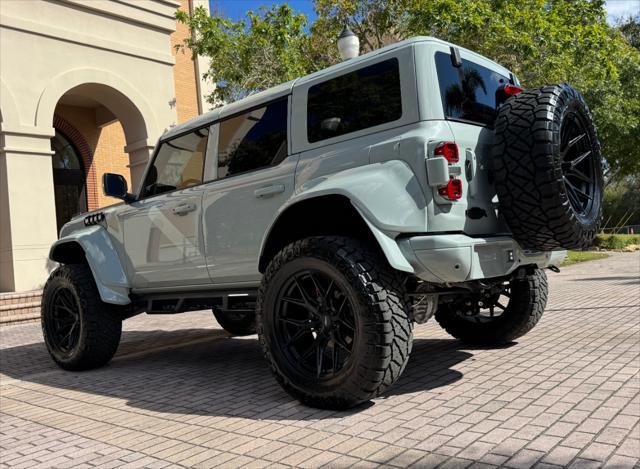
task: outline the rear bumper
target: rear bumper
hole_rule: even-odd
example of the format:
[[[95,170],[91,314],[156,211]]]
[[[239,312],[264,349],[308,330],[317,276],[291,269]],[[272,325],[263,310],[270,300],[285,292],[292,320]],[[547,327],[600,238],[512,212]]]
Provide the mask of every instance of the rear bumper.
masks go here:
[[[461,234],[435,235],[415,236],[398,240],[398,246],[414,270],[417,276],[426,281],[438,283],[463,282],[473,280],[505,276],[521,266],[536,265],[541,268],[559,264],[565,257],[567,251],[532,252],[523,250],[516,241],[507,236],[482,238],[471,237]]]

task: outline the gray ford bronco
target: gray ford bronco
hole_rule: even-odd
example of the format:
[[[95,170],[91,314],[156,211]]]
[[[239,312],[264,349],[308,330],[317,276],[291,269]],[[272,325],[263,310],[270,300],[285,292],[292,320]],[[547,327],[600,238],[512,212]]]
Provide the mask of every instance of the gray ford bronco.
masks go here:
[[[336,409],[348,408],[383,393],[400,377],[411,352],[413,327],[433,317],[450,335],[467,343],[490,345],[508,343],[529,332],[541,318],[547,299],[546,268],[556,270],[567,249],[588,246],[600,224],[602,200],[602,158],[592,118],[581,95],[565,83],[523,91],[511,71],[471,51],[428,37],[419,37],[386,47],[229,104],[169,130],[160,138],[139,190],[130,195],[122,175],[104,174],[104,192],[124,202],[76,217],[62,228],[59,240],[51,247],[50,258],[60,264],[45,285],[42,303],[42,328],[50,356],[65,370],[83,370],[107,364],[118,348],[123,320],[138,313],[157,314],[212,309],[218,323],[232,335],[258,334],[265,357],[279,383],[290,395],[311,406]]]

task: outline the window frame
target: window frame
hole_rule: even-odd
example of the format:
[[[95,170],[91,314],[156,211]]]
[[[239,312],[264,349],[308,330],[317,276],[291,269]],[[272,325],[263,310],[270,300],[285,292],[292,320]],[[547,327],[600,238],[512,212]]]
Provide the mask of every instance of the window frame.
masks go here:
[[[445,107],[445,103],[442,97],[442,92],[440,86],[440,79],[436,59],[438,54],[450,55],[450,50],[435,48],[430,56],[431,58],[431,64],[435,86],[437,90],[436,95],[440,103],[440,111],[444,120],[490,129],[494,129],[493,125],[488,124],[473,120],[456,117],[449,117],[446,112]],[[514,82],[517,81],[514,75],[505,68],[506,74],[505,74],[493,67],[493,63],[487,59],[481,56],[473,56],[461,50],[461,58],[463,67],[465,62],[470,62],[476,66],[482,67],[489,71],[500,75],[506,78],[509,83],[510,75],[514,77]]]
[[[207,167],[207,161],[210,157],[211,131],[212,123],[207,123],[191,129],[186,130],[170,137],[165,139],[160,139],[153,152],[150,164],[147,164],[135,201],[139,201],[146,200],[157,197],[191,189],[206,184],[205,177],[205,171]],[[194,133],[207,127],[209,132],[205,149],[202,174],[202,183],[185,188],[177,188],[173,190],[151,195],[143,196],[144,184],[151,168],[155,163],[162,145],[189,134]]]
[[[215,133],[216,139],[213,161],[216,163],[212,165],[211,173],[213,173],[214,179],[207,180],[205,183],[229,180],[239,176],[244,175],[279,166],[291,155],[291,138],[290,125],[291,103],[290,94],[287,94],[237,111],[218,119],[211,124],[216,127]],[[219,145],[220,127],[224,122],[281,101],[286,101],[287,104],[285,128],[286,137],[286,156],[276,165],[269,165],[245,171],[221,178],[218,177],[219,161]]]
[[[145,170],[135,201],[147,200],[156,197],[192,189],[210,183],[232,179],[236,176],[244,175],[255,172],[269,169],[280,165],[291,156],[291,111],[292,105],[291,92],[272,99],[263,101],[244,108],[239,109],[223,117],[218,116],[205,124],[184,131],[165,139],[161,138],[155,148],[150,161]],[[285,122],[287,145],[287,156],[276,165],[266,166],[236,174],[222,179],[218,178],[218,151],[220,124],[225,121],[231,119],[276,102],[287,100],[286,122]],[[174,190],[142,197],[143,185],[151,166],[155,164],[160,148],[163,144],[197,131],[207,127],[209,131],[203,168],[203,183],[186,188]],[[224,112],[224,108],[219,111]]]
[[[400,62],[398,58],[392,56],[382,60],[369,63],[364,66],[334,76],[326,80],[320,81],[310,86],[306,91],[306,114],[305,137],[307,142],[311,144],[317,144],[334,138],[346,136],[358,132],[365,131],[369,129],[393,123],[402,119],[404,115],[403,99],[402,84],[400,76]],[[397,73],[397,83],[399,94],[399,103],[394,103],[400,105],[400,113],[398,117],[394,119],[385,121],[372,125],[368,125],[364,127],[332,136],[310,140],[310,117],[309,104],[312,92],[319,87],[352,74],[356,74],[360,71],[378,66],[385,63],[391,63],[395,66]]]
[[[298,80],[295,84],[292,95],[291,129],[292,149],[293,154],[337,144],[408,125],[420,120],[418,101],[419,88],[417,82],[417,74],[415,64],[414,44],[399,46],[365,59],[352,59]],[[314,142],[309,142],[307,136],[307,98],[309,88],[332,79],[378,63],[386,61],[393,58],[398,60],[400,80],[401,104],[402,115],[399,119],[352,132]]]

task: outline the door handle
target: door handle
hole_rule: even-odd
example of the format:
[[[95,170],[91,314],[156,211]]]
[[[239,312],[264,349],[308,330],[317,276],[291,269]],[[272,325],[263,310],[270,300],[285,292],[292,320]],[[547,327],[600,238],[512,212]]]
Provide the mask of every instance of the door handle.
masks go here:
[[[280,184],[281,185],[273,185],[256,189],[254,192],[255,197],[260,198],[264,198],[272,196],[285,191],[285,186]]]
[[[193,211],[196,209],[196,204],[190,203],[183,203],[172,208],[172,212],[177,215],[181,216]]]

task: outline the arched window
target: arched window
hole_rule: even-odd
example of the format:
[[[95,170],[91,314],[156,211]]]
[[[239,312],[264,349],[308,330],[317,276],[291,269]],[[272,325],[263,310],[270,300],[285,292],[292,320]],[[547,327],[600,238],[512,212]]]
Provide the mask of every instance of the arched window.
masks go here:
[[[55,135],[52,140],[52,149],[54,153],[52,159],[55,197],[57,225],[58,230],[76,214],[87,211],[86,177],[79,152],[63,134],[56,130]]]

